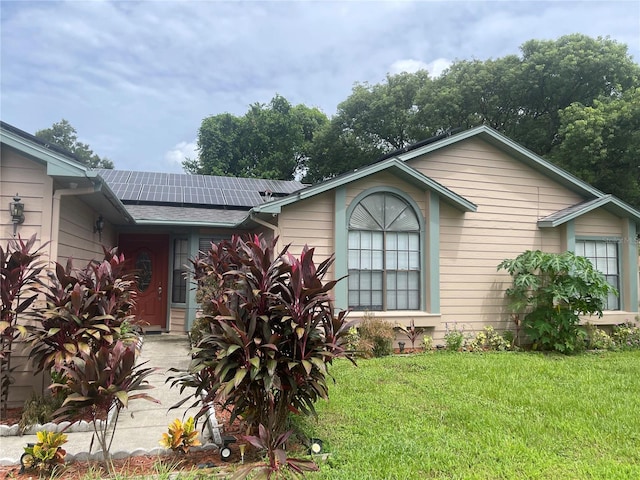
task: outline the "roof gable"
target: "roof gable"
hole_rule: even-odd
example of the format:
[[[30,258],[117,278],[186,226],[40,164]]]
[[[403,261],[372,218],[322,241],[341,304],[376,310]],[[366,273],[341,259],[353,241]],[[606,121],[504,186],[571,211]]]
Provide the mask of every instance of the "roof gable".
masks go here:
[[[640,212],[624,202],[611,195],[605,195],[599,198],[587,201],[568,207],[539,220],[537,225],[542,228],[556,227],[599,208],[603,208],[608,211],[620,217],[630,217],[636,224],[640,224]]]
[[[472,202],[457,194],[446,187],[409,166],[397,158],[393,157],[363,167],[299,191],[281,199],[275,200],[253,208],[253,212],[277,214],[281,212],[282,207],[317,195],[366,177],[382,171],[388,171],[407,182],[425,189],[438,193],[445,202],[463,211],[473,212],[477,210],[477,206]]]
[[[404,162],[462,141],[471,138],[480,138],[523,163],[576,193],[589,198],[600,198],[606,194],[559,167],[555,165],[490,127],[483,125],[465,131],[448,136],[435,142],[399,153],[395,156]]]

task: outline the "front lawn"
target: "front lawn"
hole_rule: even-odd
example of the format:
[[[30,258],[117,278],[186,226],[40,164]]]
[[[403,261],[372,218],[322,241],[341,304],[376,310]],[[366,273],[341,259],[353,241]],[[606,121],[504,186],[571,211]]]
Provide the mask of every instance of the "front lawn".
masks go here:
[[[439,353],[360,360],[358,368],[345,361],[336,362],[331,371],[337,383],[330,386],[330,401],[317,403],[319,420],[300,421],[306,433],[324,440],[325,451],[332,453],[318,474],[309,475],[313,479],[421,479],[425,478],[470,479],[592,479],[640,478],[640,351],[615,353],[589,354],[572,357],[526,353]]]

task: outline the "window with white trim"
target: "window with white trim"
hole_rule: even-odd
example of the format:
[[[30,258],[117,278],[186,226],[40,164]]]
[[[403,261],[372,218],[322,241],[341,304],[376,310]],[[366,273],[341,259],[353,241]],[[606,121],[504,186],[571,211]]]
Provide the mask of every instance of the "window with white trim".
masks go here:
[[[186,271],[187,273],[188,249],[188,243],[187,239],[176,238],[178,239],[174,239],[173,252],[172,285],[172,303],[186,303],[187,284]]]
[[[385,310],[416,310],[420,308],[420,263],[421,253],[420,226],[418,218],[412,206],[399,196],[392,193],[380,192],[366,196],[354,207],[349,220],[348,245],[348,299],[349,307],[356,310],[380,311]]]
[[[590,260],[594,267],[604,275],[608,283],[613,286],[616,290],[620,291],[619,253],[618,242],[599,240],[576,240],[576,255],[583,256]],[[607,299],[605,306],[605,310],[620,310],[620,301],[618,296],[610,294]]]

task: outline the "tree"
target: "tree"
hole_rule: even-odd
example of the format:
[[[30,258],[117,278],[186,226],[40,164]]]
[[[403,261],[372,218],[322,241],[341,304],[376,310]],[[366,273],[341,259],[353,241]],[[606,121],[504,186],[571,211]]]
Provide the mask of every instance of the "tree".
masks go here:
[[[419,109],[416,99],[416,95],[420,88],[431,83],[427,71],[421,71],[414,74],[405,73],[387,76],[386,81],[381,84],[372,85],[365,83],[355,85],[349,98],[339,105],[337,114],[325,128],[321,130],[311,146],[311,155],[306,165],[307,169],[305,180],[311,182],[319,181],[372,162],[385,153],[402,148],[425,137],[425,129],[420,123],[417,116]]]
[[[546,350],[553,350],[563,353],[572,353],[584,347],[583,333],[580,329],[580,315],[596,315],[601,318],[608,294],[617,292],[587,258],[578,256],[569,251],[559,254],[527,250],[514,259],[507,259],[500,263],[497,268],[506,270],[514,280],[512,286],[505,291],[510,301],[510,306],[515,314],[523,316],[522,323],[535,348]]]
[[[78,141],[76,130],[67,120],[63,119],[59,122],[53,124],[50,128],[37,131],[34,135],[43,140],[54,144],[66,150],[75,156],[78,161],[91,168],[98,168],[113,169],[114,165],[112,161],[105,157],[99,157],[88,145]]]
[[[309,108],[302,104],[293,106],[283,96],[277,95],[266,105],[255,102],[243,117],[237,117],[227,113],[209,117],[203,120],[198,135],[199,158],[195,160],[188,160],[183,163],[185,170],[191,173],[266,178],[286,180],[292,179],[301,172],[316,132],[328,121],[326,115],[316,108]]]
[[[627,53],[627,47],[608,38],[591,38],[578,33],[547,41],[531,40],[521,46],[522,56],[510,55],[498,59],[456,61],[438,78],[430,79],[425,71],[388,77],[380,85],[356,84],[349,98],[339,105],[338,112],[329,125],[317,135],[307,166],[307,181],[319,181],[375,161],[379,156],[410,144],[459,127],[467,129],[482,124],[491,126],[538,154],[548,155],[560,141],[560,112],[575,102],[591,107],[598,98],[615,98],[639,83],[640,68]]]
[[[640,87],[627,90],[618,96],[603,97],[594,101],[592,106],[586,106],[580,103],[574,103],[560,112],[561,125],[558,134],[559,143],[552,152],[551,158],[559,165],[603,191],[613,194],[640,209],[640,168],[637,155],[640,150]]]

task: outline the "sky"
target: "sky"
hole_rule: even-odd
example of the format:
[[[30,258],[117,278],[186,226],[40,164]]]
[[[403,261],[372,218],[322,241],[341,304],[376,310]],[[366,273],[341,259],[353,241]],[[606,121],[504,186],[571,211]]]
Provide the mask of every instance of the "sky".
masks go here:
[[[338,104],[348,98],[356,82],[381,83],[386,75],[426,68],[435,77],[454,60],[482,60],[520,53],[519,46],[531,39],[553,40],[565,34],[580,33],[594,37],[607,36],[628,46],[633,59],[640,64],[640,1],[395,1],[256,1],[250,2],[199,0],[87,1],[14,1],[0,0],[0,119],[32,134],[65,118],[77,131],[79,140],[90,145],[96,154],[111,159],[117,169],[181,173],[184,158],[195,158],[197,133],[203,118],[227,112],[241,117],[254,102],[267,103],[278,93],[291,102],[319,108],[329,116],[335,115]]]

